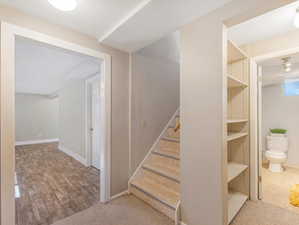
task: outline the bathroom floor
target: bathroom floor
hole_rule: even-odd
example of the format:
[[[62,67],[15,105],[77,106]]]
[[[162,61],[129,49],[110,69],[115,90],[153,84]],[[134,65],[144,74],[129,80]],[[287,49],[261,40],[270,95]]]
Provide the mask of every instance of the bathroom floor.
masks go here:
[[[273,173],[268,170],[268,165],[264,163],[262,170],[262,200],[265,202],[284,208],[288,209],[299,214],[299,207],[295,207],[289,203],[289,199],[290,191],[291,187],[296,184],[299,184],[299,169],[287,167],[283,173]]]

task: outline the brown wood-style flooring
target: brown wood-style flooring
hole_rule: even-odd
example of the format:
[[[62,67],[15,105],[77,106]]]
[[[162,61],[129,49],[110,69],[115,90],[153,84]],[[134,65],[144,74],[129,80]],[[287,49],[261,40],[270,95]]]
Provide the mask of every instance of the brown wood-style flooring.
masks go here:
[[[15,189],[16,194],[15,198],[16,204],[16,225],[49,225],[53,223],[90,207],[99,201],[99,189],[100,175],[98,170],[86,167],[80,163],[59,150],[57,142],[49,144],[42,144],[22,146],[16,147],[16,184]]]

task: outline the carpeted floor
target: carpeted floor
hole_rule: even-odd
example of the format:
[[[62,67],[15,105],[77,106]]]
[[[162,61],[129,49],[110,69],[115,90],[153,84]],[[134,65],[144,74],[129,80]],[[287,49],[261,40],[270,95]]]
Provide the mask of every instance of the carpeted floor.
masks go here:
[[[166,217],[156,211],[141,201],[132,196],[124,196],[113,201],[109,204],[106,205],[98,204],[86,210],[76,214],[70,217],[55,223],[54,225],[174,225],[174,223]],[[299,215],[290,211],[267,203],[259,202],[254,202],[248,201],[231,225],[299,225]]]
[[[256,202],[248,201],[244,207],[242,208],[240,212],[231,225],[299,225],[299,214],[292,212],[289,210],[272,205],[268,203],[261,202]]]
[[[299,208],[292,206],[289,202],[290,190],[295,184],[299,184],[299,169],[287,167],[283,173],[274,173],[268,170],[268,165],[263,165],[262,172],[262,195],[263,201],[280,207],[288,209],[294,212],[299,214]]]
[[[131,195],[129,196],[125,196],[114,200],[108,204],[98,204],[86,210],[76,214],[70,217],[55,223],[52,225],[173,225],[173,222],[165,216],[161,214],[140,200]]]

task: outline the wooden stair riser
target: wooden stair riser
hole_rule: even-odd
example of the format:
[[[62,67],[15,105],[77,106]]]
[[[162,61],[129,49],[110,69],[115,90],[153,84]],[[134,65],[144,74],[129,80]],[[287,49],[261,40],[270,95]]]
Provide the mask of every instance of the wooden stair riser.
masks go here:
[[[168,158],[166,157],[153,154],[152,154],[145,163],[143,167],[157,173],[158,174],[164,176],[177,182],[180,182],[180,164],[179,160]]]
[[[159,148],[164,148],[171,149],[171,150],[179,152],[180,150],[180,143],[169,141],[165,140],[161,139],[163,140],[160,140],[159,144]]]
[[[143,169],[138,173],[138,174],[135,179],[138,179],[138,177],[146,177],[147,179],[152,180],[158,183],[162,186],[168,188],[170,192],[177,194],[180,193],[180,185],[179,183],[165,177],[159,175],[150,171]]]
[[[151,206],[158,211],[165,215],[169,217],[170,219],[175,220],[175,210],[172,208],[164,204],[147,194],[142,191],[131,185],[129,188],[130,193],[131,193]]]
[[[165,136],[161,139],[163,140],[171,142],[179,143],[180,141],[180,139],[178,138],[173,138]]]
[[[165,135],[166,137],[179,139],[180,137],[180,130],[179,130],[175,132],[173,127],[169,128],[168,128]]]

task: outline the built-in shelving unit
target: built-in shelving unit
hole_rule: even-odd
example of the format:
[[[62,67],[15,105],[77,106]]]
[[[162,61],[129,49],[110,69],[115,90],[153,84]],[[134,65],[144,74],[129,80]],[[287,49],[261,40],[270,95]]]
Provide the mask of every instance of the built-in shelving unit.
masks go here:
[[[233,219],[247,200],[249,196],[249,116],[249,65],[249,60],[245,53],[240,48],[230,41],[228,41],[228,62],[227,66],[228,70],[224,75],[227,80],[225,88],[227,92],[227,101],[225,105],[226,111],[224,118],[230,118],[225,121],[226,132],[224,136],[224,141],[225,145],[224,152],[224,169],[227,182],[224,185],[227,202],[227,207],[225,207],[227,212],[226,224],[230,224]]]
[[[229,124],[243,123],[248,122],[248,119],[228,119],[227,122]]]
[[[233,179],[237,177],[249,167],[247,165],[231,162],[229,163],[228,164],[228,182],[232,181]]]
[[[248,133],[242,132],[229,132],[228,134],[227,141],[231,141],[244,137],[248,135]]]
[[[247,200],[248,198],[248,196],[244,194],[239,192],[229,191],[228,198],[228,221],[232,221],[235,216],[236,215]]]
[[[231,88],[243,87],[247,87],[249,85],[244,82],[238,79],[233,77],[232,75],[228,75],[228,87]]]

